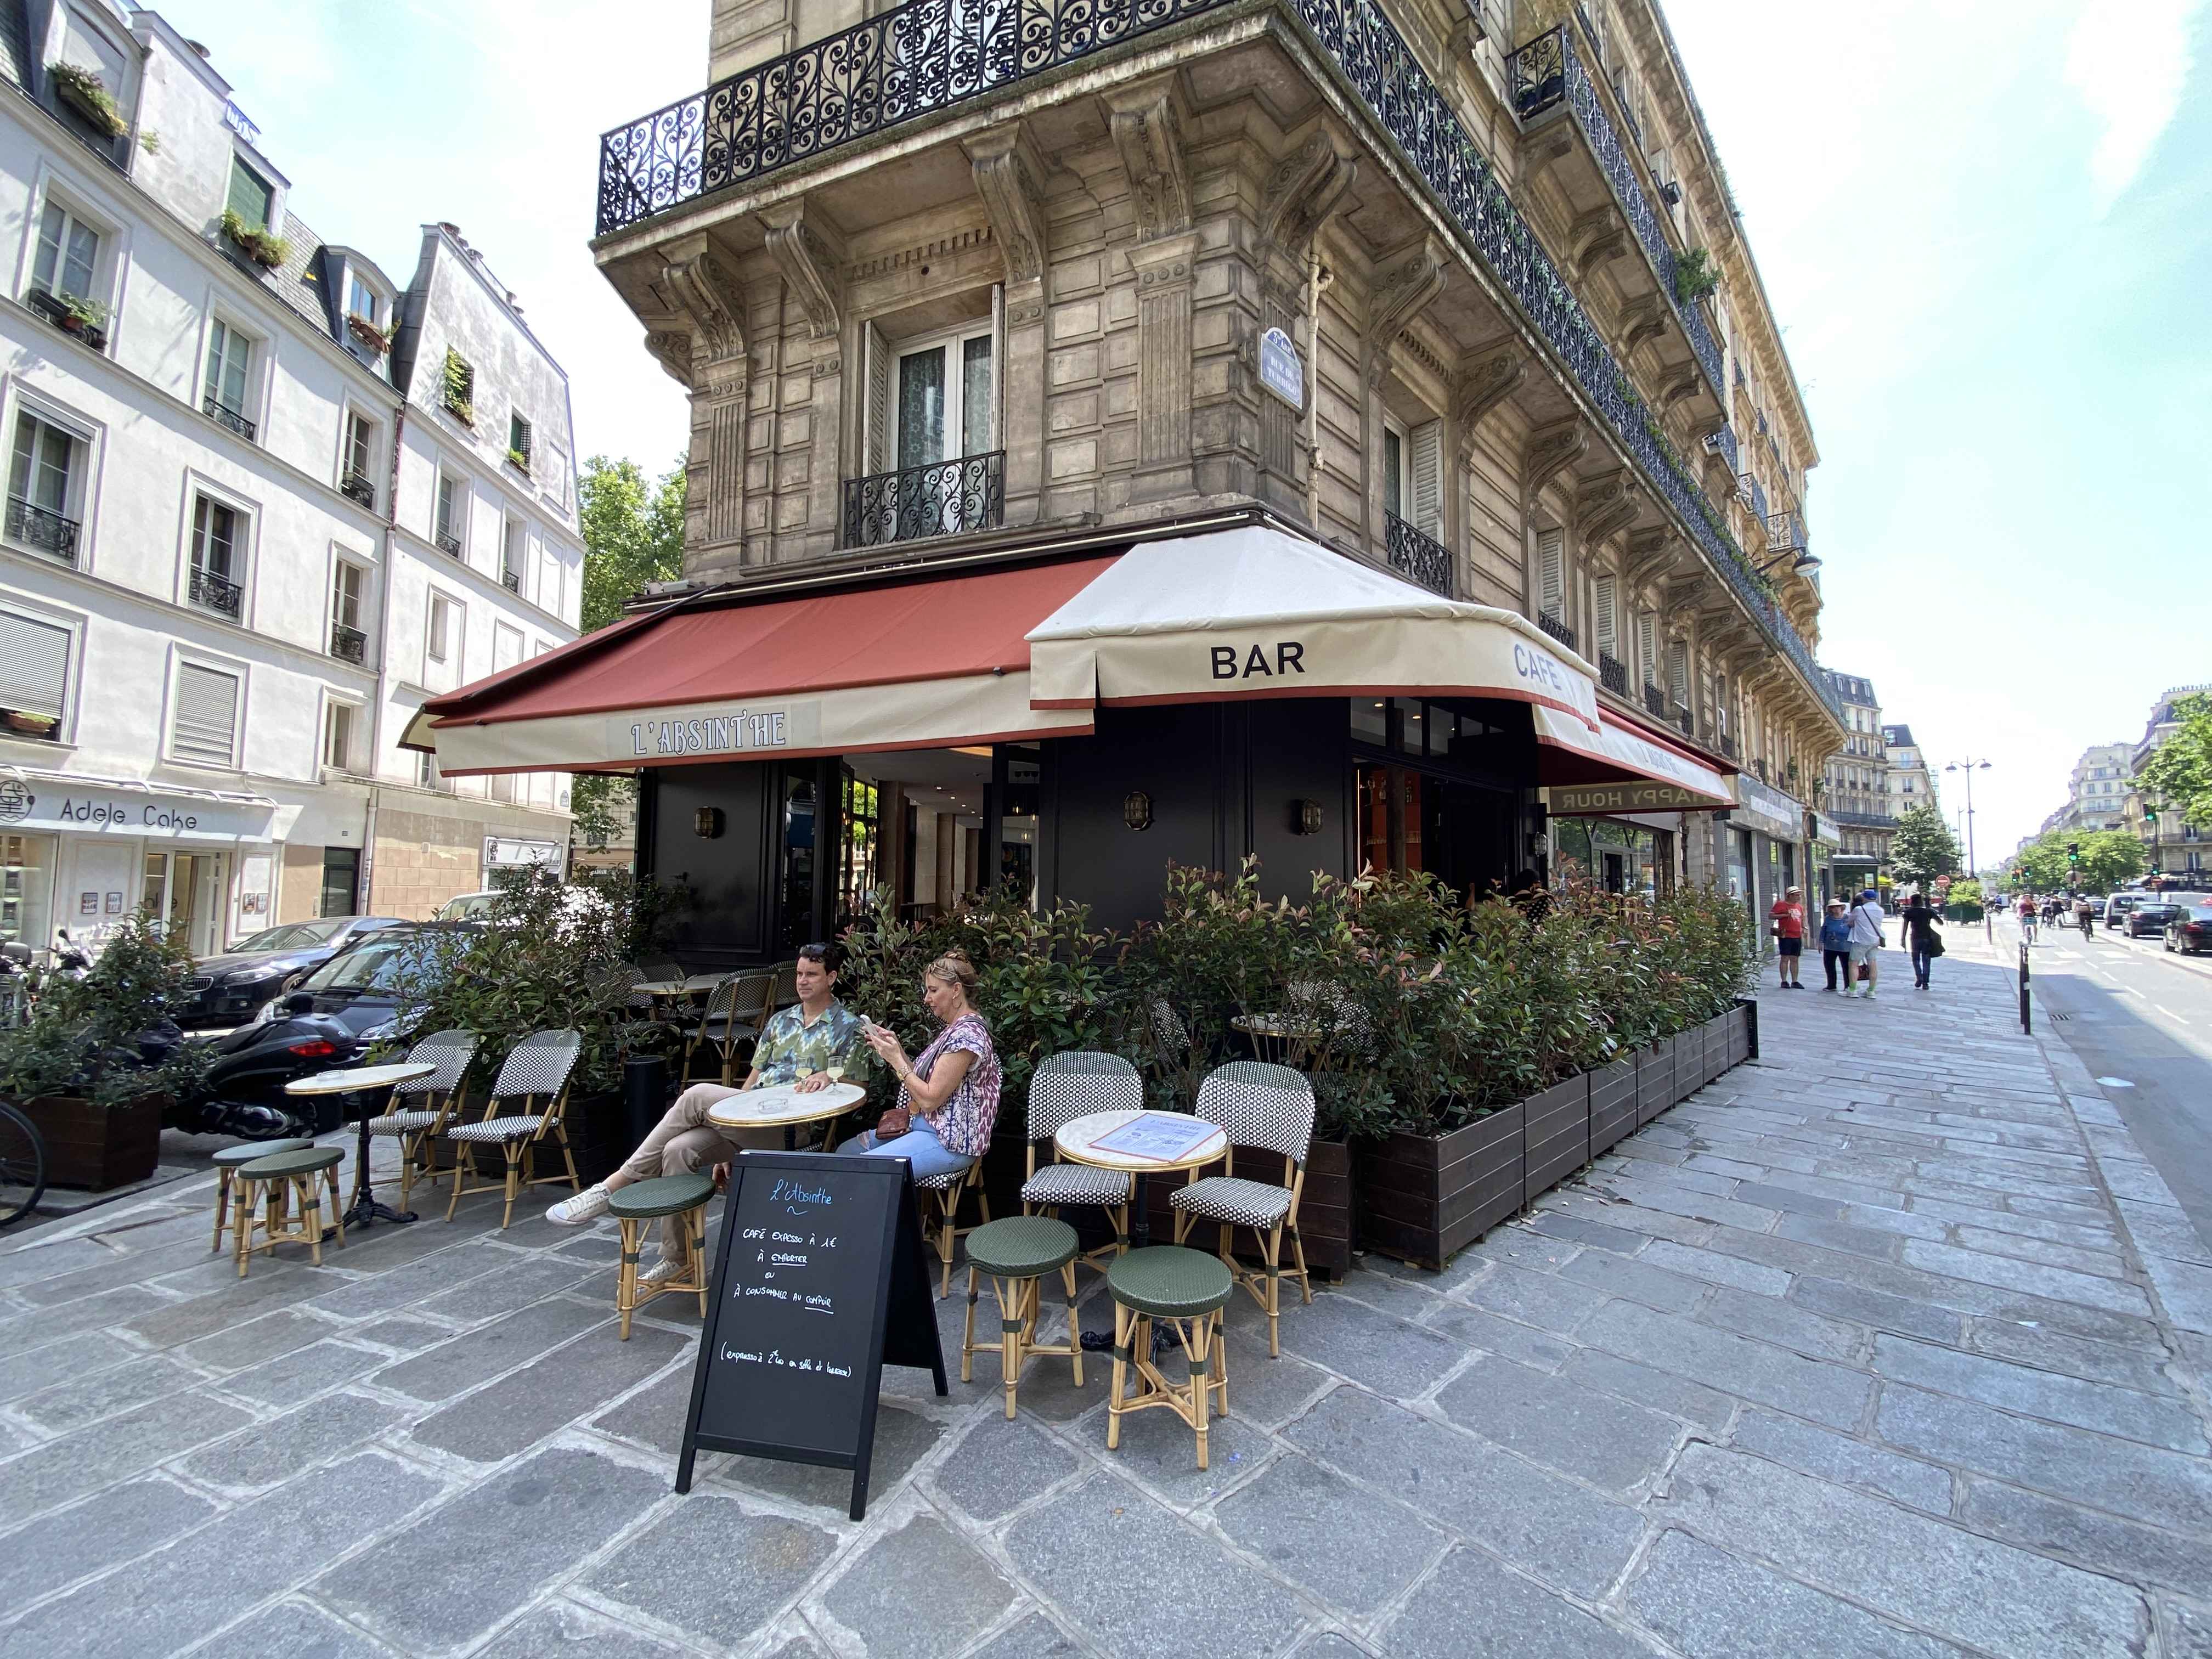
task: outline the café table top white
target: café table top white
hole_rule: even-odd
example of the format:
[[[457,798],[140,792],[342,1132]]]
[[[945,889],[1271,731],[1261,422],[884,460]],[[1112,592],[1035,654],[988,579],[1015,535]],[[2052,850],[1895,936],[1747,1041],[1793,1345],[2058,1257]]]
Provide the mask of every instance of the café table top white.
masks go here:
[[[439,1069],[434,1062],[397,1062],[387,1064],[333,1070],[293,1080],[285,1085],[287,1094],[305,1096],[349,1093],[390,1086],[429,1075]]]
[[[769,1085],[756,1090],[740,1091],[709,1105],[706,1115],[709,1121],[726,1127],[757,1127],[799,1124],[836,1117],[866,1098],[866,1088],[852,1084],[835,1083],[819,1091],[802,1092],[793,1085]]]
[[[1113,1170],[1139,1173],[1193,1170],[1221,1158],[1228,1150],[1227,1133],[1218,1126],[1206,1126],[1212,1132],[1180,1160],[1168,1161],[1131,1155],[1110,1149],[1098,1149],[1093,1143],[1139,1118],[1186,1126],[1200,1121],[1188,1114],[1124,1109],[1086,1115],[1069,1121],[1058,1131],[1054,1140],[1060,1156],[1071,1161]]]

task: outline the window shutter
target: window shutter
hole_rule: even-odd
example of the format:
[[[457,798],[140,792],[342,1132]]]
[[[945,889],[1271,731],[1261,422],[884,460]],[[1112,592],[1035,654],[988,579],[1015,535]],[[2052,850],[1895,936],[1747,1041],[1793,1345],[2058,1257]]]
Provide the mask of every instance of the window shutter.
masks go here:
[[[1675,641],[1669,643],[1668,661],[1669,689],[1672,701],[1677,705],[1686,709],[1690,703],[1690,684],[1688,648],[1686,641]]]
[[[273,187],[234,157],[227,205],[252,228],[268,229],[273,199]]]
[[[866,325],[866,354],[867,361],[868,388],[863,448],[865,473],[874,476],[890,470],[890,431],[891,356],[883,336],[873,323]]]
[[[234,765],[239,680],[235,675],[188,662],[179,665],[173,750],[179,759],[224,767]]]
[[[1610,575],[1597,578],[1594,586],[1595,616],[1595,626],[1597,648],[1602,654],[1618,659],[1620,653],[1616,609],[1617,579]]]
[[[22,714],[60,718],[64,708],[71,635],[68,628],[10,612],[0,611],[0,708]]]
[[[1442,421],[1431,421],[1414,428],[1411,434],[1411,455],[1413,523],[1422,533],[1441,543],[1444,538],[1442,441]]]
[[[1539,613],[1559,620],[1564,620],[1565,580],[1564,532],[1559,529],[1546,529],[1538,533],[1539,586]]]
[[[1644,684],[1657,684],[1660,674],[1656,612],[1641,611],[1637,614],[1637,643],[1640,670]]]

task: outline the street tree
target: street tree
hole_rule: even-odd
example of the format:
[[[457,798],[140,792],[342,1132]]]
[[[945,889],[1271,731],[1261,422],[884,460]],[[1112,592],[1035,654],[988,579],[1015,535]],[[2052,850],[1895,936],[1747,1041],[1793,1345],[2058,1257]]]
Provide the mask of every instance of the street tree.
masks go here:
[[[579,509],[586,549],[580,593],[580,626],[587,634],[619,619],[628,604],[650,581],[673,580],[682,574],[685,470],[682,458],[657,480],[650,480],[635,461],[595,455],[587,460],[579,477]],[[627,834],[635,822],[636,792],[633,780],[618,775],[578,773],[573,780],[571,801],[577,834],[589,847],[603,847]]]
[[[2077,873],[2081,891],[2106,894],[2143,872],[2147,867],[2146,850],[2131,833],[2123,830],[2075,831],[2061,830],[2045,835],[2021,850],[2013,865],[2010,884],[2046,893],[2070,888]],[[2078,848],[2078,860],[2069,855],[2069,848]]]
[[[1925,885],[1960,872],[1963,860],[1956,837],[1937,808],[1923,804],[1910,807],[1899,814],[1890,845],[1890,859],[1898,879],[1909,885]]]
[[[2161,802],[2166,809],[2181,811],[2188,823],[2201,828],[2212,828],[2212,694],[2195,693],[2175,700],[2174,708],[2179,726],[2153,754],[2133,784],[2148,799]]]

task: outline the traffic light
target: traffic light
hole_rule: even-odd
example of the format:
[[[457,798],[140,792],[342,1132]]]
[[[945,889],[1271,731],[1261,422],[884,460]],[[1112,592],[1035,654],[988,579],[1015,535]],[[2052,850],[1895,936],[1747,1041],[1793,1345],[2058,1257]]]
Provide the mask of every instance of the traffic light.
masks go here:
[[[2067,848],[2069,865],[2078,865],[2080,861],[2080,847],[2078,842],[2069,842]]]

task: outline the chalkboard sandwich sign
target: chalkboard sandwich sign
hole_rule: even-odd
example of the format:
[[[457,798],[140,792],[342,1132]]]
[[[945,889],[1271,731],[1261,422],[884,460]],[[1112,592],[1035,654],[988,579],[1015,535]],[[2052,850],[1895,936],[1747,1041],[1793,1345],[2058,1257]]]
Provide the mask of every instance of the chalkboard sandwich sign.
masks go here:
[[[708,1318],[703,1327],[675,1489],[688,1493],[700,1449],[854,1470],[851,1519],[864,1518],[881,1371],[885,1364],[929,1369],[940,1397],[949,1389],[907,1160],[880,1157],[746,1152],[732,1164]]]

